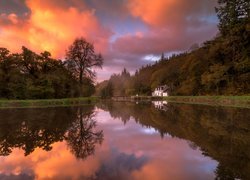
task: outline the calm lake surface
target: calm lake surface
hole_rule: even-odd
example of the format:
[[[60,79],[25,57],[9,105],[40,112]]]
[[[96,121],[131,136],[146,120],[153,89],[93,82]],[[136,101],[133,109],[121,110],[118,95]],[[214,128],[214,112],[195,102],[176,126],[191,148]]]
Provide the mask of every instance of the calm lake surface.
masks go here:
[[[179,180],[189,180],[223,179],[250,179],[250,109],[231,108],[178,104],[164,102],[144,103],[107,102],[77,107],[42,108],[28,109],[0,109],[0,179],[56,179],[60,180],[67,179],[110,179],[119,180],[123,179],[154,180],[162,179]]]

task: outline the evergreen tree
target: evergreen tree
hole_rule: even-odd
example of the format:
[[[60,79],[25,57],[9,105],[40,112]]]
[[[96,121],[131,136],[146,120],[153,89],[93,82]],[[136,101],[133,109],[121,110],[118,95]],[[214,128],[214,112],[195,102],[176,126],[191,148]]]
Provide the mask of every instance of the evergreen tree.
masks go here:
[[[219,7],[216,8],[216,11],[220,22],[219,23],[219,29],[223,35],[226,35],[228,32],[229,31],[241,23],[245,23],[249,22],[249,18],[250,4],[249,0],[218,0]]]

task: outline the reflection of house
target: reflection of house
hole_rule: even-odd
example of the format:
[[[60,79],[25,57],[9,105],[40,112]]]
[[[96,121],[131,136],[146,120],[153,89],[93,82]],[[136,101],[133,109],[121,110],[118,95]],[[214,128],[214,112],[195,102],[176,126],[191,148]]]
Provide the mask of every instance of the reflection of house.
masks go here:
[[[156,88],[155,89],[152,94],[152,96],[168,96],[168,92],[169,88],[167,85],[162,85],[164,86],[160,86]]]
[[[167,110],[167,106],[165,105],[167,105],[167,101],[152,101],[152,102],[154,105],[154,107],[160,110],[162,110],[166,111]]]

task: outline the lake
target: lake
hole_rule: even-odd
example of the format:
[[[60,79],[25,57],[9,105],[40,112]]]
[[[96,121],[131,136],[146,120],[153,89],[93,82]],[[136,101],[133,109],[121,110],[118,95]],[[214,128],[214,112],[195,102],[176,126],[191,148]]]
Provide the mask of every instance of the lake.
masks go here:
[[[181,104],[162,102],[107,102],[98,103],[94,105],[87,105],[78,107],[37,108],[31,109],[0,109],[0,179],[60,179],[110,179],[161,180],[169,179],[173,180],[220,179],[250,179],[250,109]]]

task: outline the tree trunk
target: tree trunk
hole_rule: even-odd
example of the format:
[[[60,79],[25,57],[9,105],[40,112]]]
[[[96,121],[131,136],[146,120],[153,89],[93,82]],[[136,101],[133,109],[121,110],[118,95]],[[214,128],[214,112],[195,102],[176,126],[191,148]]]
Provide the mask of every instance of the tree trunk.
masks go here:
[[[80,85],[82,85],[83,81],[82,83],[83,80],[83,76],[82,78],[83,74],[83,72],[84,71],[80,70],[79,81]]]
[[[83,77],[83,70],[80,70],[79,84],[80,88],[79,96],[81,97],[82,95],[82,91]]]

